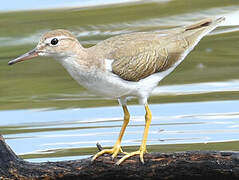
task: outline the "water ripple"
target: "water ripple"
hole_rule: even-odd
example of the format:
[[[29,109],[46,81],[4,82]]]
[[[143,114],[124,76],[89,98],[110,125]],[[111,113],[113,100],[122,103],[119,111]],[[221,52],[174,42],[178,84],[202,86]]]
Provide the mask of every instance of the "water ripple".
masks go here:
[[[130,22],[124,22],[113,24],[107,24],[95,26],[92,25],[85,27],[76,28],[72,30],[74,35],[79,39],[84,38],[81,41],[82,44],[95,44],[100,40],[84,40],[85,37],[98,37],[96,38],[103,37],[100,39],[106,39],[104,38],[121,34],[134,32],[137,31],[141,31],[145,29],[153,29],[157,30],[171,27],[172,28],[177,26],[181,26],[186,24],[190,24],[200,19],[208,17],[215,17],[221,16],[226,16],[226,21],[221,25],[227,27],[223,29],[217,30],[211,35],[231,32],[238,31],[238,14],[239,16],[238,6],[230,6],[228,7],[213,8],[190,13],[179,14],[171,16],[157,18],[153,18],[141,20]],[[20,38],[14,37],[15,38],[9,37],[0,37],[0,46],[10,46],[30,44],[36,44],[40,38],[43,33],[49,31],[49,29],[45,29],[38,32],[25,37],[18,37]],[[237,27],[230,27],[235,26]]]

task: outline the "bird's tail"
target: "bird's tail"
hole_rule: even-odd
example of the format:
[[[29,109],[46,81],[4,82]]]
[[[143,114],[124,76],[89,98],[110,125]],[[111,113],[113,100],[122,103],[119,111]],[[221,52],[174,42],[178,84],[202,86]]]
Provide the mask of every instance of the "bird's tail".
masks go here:
[[[218,26],[221,25],[219,24],[225,20],[224,16],[219,18],[207,18],[197,22],[191,25],[185,26],[182,30],[181,34],[186,41],[187,41],[190,48],[191,49],[200,41],[202,37],[209,33],[213,30]]]
[[[213,29],[217,27],[219,24],[225,20],[225,17],[221,17],[219,18],[207,18],[193,24],[185,27],[185,31],[188,31],[202,29],[202,28],[204,29],[211,28],[209,29],[213,28]]]

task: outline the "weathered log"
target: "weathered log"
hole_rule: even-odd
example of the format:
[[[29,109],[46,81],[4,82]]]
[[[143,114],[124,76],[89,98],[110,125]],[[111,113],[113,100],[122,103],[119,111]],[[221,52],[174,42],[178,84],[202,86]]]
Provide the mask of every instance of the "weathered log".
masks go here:
[[[203,179],[205,180],[214,178],[218,180],[223,179],[239,179],[239,153],[237,152],[195,151],[191,152],[167,153],[151,153],[145,155],[145,164],[141,164],[138,157],[133,157],[127,160],[119,166],[115,165],[115,163],[120,157],[112,161],[109,155],[102,156],[92,163],[89,158],[80,160],[54,162],[32,163],[25,161],[17,156],[5,142],[2,136],[0,134],[0,179],[82,179],[86,180],[93,179],[103,179],[105,180],[112,179],[116,180],[121,179],[166,179],[185,179],[183,180],[192,179]]]

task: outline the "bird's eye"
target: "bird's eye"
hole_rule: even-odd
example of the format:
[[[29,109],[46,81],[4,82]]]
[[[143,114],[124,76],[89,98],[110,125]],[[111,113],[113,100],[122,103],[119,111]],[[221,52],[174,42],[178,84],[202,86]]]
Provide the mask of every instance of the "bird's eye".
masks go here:
[[[58,39],[57,38],[53,38],[51,41],[51,45],[56,45],[58,43]]]

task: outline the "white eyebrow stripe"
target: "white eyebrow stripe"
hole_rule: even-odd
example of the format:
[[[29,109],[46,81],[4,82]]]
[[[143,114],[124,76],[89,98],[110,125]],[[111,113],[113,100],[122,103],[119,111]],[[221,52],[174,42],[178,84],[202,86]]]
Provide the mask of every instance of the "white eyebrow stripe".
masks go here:
[[[51,40],[55,38],[59,40],[64,39],[68,39],[71,37],[65,36],[53,36],[55,37],[48,38],[44,41],[45,43],[50,44]]]

